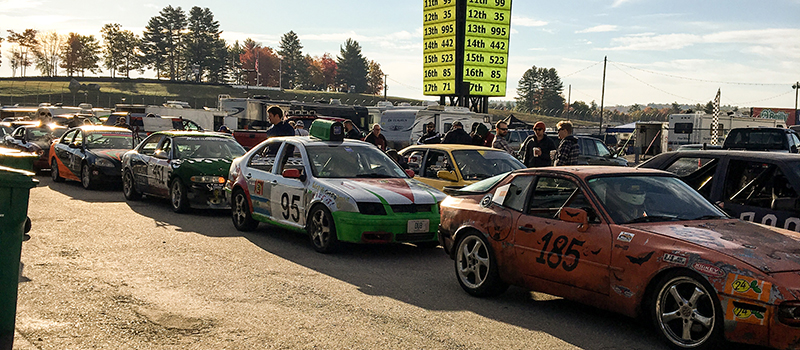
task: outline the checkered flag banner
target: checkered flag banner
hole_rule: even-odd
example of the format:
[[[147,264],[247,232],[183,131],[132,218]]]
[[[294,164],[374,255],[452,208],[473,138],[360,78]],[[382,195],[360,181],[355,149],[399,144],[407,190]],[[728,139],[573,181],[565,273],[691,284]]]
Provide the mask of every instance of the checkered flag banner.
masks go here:
[[[713,118],[711,126],[711,145],[717,145],[718,143],[719,115],[720,113],[720,90],[719,88],[714,101]]]

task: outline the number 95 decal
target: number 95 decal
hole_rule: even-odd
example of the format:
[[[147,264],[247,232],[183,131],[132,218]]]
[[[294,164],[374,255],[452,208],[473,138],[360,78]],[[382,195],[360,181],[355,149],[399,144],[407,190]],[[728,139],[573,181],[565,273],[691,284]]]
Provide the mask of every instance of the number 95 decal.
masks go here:
[[[281,210],[282,217],[286,220],[290,219],[295,222],[299,222],[300,218],[300,213],[299,208],[297,202],[301,200],[299,195],[291,195],[291,199],[289,193],[283,193],[281,197]]]

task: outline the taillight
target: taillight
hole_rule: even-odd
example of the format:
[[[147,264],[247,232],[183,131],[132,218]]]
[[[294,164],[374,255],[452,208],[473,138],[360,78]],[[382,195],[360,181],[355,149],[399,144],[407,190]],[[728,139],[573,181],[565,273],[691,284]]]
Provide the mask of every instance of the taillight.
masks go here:
[[[778,306],[778,319],[780,322],[793,327],[800,327],[800,300],[795,300],[793,301],[786,301],[782,303]]]

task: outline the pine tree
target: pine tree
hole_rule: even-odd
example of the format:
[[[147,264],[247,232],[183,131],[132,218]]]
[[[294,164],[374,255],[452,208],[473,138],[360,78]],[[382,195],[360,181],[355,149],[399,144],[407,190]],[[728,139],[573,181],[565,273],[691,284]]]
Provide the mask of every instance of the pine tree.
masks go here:
[[[340,47],[340,54],[337,58],[337,77],[336,82],[346,90],[351,93],[356,93],[365,92],[367,85],[368,62],[361,54],[361,48],[357,41],[350,38],[346,40],[344,47]],[[351,90],[349,87],[355,87]]]
[[[143,36],[143,43],[140,50],[144,53],[146,65],[156,71],[159,78],[163,75],[169,77],[170,80],[176,80],[179,76],[179,71],[183,71],[185,67],[185,62],[181,54],[183,43],[183,32],[187,26],[185,14],[180,7],[174,8],[170,5],[160,11],[159,15],[151,18],[146,27]]]
[[[296,33],[291,31],[283,35],[279,45],[278,53],[282,59],[281,76],[281,83],[284,88],[293,89],[301,87],[305,84],[309,84],[310,78],[305,59],[302,53],[302,46]]]
[[[184,39],[184,55],[186,63],[186,68],[193,70],[197,68],[198,72],[194,79],[200,81],[203,75],[211,82],[221,82],[224,78],[224,72],[226,63],[227,49],[224,40],[220,38],[219,23],[214,20],[214,16],[208,8],[202,8],[195,6],[190,10],[190,14],[188,20],[188,31]]]

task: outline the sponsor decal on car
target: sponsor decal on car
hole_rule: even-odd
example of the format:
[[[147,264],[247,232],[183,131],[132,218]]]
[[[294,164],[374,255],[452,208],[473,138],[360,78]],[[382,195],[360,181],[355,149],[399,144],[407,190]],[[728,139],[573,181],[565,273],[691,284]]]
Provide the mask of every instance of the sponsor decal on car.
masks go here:
[[[622,231],[619,235],[618,234],[617,240],[628,243],[632,241],[635,236],[635,234]]]
[[[703,263],[697,262],[692,265],[692,268],[701,273],[709,276],[716,277],[720,277],[724,275],[724,271],[716,266]]]
[[[509,189],[511,185],[507,184],[498,188],[497,189],[494,196],[492,200],[493,202],[499,204],[497,205],[502,205],[504,201]]]
[[[662,261],[668,262],[674,264],[684,266],[686,265],[687,259],[684,257],[671,254],[667,253],[665,253],[662,258]]]
[[[755,324],[764,325],[768,317],[766,308],[746,303],[736,301],[729,298],[726,310],[726,320]]]
[[[769,302],[772,287],[771,283],[746,276],[735,274],[729,274],[727,280],[725,287],[725,293],[732,295],[740,296],[765,302]]]
[[[617,293],[627,298],[630,298],[634,296],[634,294],[631,290],[626,287],[617,285],[612,285],[612,289]]]

